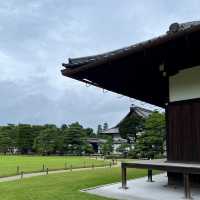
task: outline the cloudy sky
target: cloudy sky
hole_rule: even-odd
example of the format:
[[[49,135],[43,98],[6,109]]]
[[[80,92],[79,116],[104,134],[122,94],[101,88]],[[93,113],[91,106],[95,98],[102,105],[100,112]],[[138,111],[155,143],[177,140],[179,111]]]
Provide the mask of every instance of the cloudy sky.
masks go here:
[[[102,90],[94,87],[86,87],[83,83],[61,76],[61,62],[67,62],[67,57],[76,57],[99,53],[115,49],[148,39],[166,32],[170,24],[174,22],[185,22],[200,19],[200,0],[194,0],[126,0],[27,0],[8,0],[0,2],[0,124],[15,123],[28,123],[35,124],[54,123],[58,125],[78,121],[85,126],[89,126],[96,128],[98,123],[108,122],[110,126],[114,125],[128,110],[130,105],[139,103],[124,97],[108,92],[103,94]]]

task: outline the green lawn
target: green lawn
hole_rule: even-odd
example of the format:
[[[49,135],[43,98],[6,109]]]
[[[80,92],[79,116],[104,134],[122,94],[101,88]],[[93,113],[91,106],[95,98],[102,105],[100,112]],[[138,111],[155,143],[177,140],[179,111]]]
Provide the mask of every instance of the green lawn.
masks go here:
[[[96,166],[102,166],[110,163],[107,161],[92,159],[88,157],[81,157],[75,156],[77,157],[67,156],[69,157],[61,156],[46,156],[48,157],[42,156],[0,156],[0,177],[12,175],[15,175],[17,172],[17,166],[19,166],[20,171],[24,171],[25,173],[29,172],[33,172],[40,171],[43,169],[43,163],[45,166],[45,168],[49,167],[49,171],[50,170],[64,169],[65,167],[70,168],[72,164],[73,169],[74,168],[85,167],[83,166],[90,167],[94,164]]]
[[[104,169],[96,169],[84,171],[69,172],[61,174],[54,174],[46,176],[34,177],[35,178],[24,179],[12,182],[0,183],[0,199],[5,200],[104,200],[108,199],[96,196],[81,192],[80,193],[80,189],[84,189],[89,187],[93,187],[99,185],[117,182],[120,180],[120,168],[106,168]],[[146,175],[146,170],[130,169],[128,172],[128,178],[134,178],[141,177]]]

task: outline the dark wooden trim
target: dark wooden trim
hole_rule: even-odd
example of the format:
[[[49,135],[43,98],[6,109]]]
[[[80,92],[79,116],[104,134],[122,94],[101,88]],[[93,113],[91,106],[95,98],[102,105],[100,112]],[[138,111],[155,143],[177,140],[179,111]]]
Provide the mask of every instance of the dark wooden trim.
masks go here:
[[[180,104],[178,105],[188,103],[200,102],[200,98],[194,98],[190,99],[177,101],[169,102],[170,105],[173,105]]]
[[[167,161],[168,159],[170,145],[169,142],[169,118],[168,120],[169,115],[168,110],[168,105],[165,110],[165,114],[166,126],[166,146],[167,156]]]
[[[179,166],[172,166],[169,164],[170,165],[155,164],[157,165],[149,164],[129,163],[125,163],[123,166],[123,168],[138,168],[143,169],[158,170],[172,172],[183,173],[196,174],[200,174],[200,166],[199,168],[195,167],[185,167],[181,165]]]
[[[200,142],[200,98],[195,98],[197,99],[192,99],[174,102],[169,103],[166,110],[167,128],[167,150],[168,156],[167,154],[168,161],[194,162],[200,162],[200,148],[199,150]]]

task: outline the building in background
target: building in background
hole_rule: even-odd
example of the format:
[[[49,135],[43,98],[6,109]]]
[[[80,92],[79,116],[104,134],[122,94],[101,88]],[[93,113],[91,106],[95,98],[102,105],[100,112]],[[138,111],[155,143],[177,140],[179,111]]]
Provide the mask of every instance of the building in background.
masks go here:
[[[96,138],[88,138],[87,141],[92,147],[95,154],[100,154],[101,152],[101,146],[106,143],[106,139]]]
[[[132,148],[134,148],[134,143],[133,138],[129,137],[128,139],[124,139],[121,137],[120,130],[120,126],[126,119],[134,117],[140,117],[145,118],[149,116],[149,115],[153,112],[149,110],[144,108],[132,105],[128,114],[115,126],[106,130],[102,131],[102,134],[113,137],[112,138],[113,148],[113,152],[114,154],[119,153],[118,148],[123,144],[132,144]],[[128,148],[127,150],[129,150]]]

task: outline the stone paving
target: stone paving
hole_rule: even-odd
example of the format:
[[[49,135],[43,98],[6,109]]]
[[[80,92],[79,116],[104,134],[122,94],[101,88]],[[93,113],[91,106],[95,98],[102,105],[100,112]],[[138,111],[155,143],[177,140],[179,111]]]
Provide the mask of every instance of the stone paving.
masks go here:
[[[122,200],[180,200],[184,199],[184,192],[183,187],[168,186],[167,183],[167,178],[166,174],[159,174],[161,175],[157,175],[153,176],[153,178],[154,182],[150,183],[151,182],[147,182],[147,177],[131,180],[127,182],[128,189],[126,190],[125,190],[121,188],[121,183],[112,184],[89,189],[83,191],[89,193],[105,197],[117,199]],[[192,188],[191,192],[193,200],[200,200],[200,188]]]

